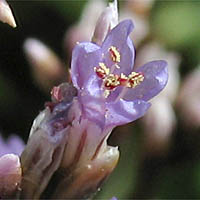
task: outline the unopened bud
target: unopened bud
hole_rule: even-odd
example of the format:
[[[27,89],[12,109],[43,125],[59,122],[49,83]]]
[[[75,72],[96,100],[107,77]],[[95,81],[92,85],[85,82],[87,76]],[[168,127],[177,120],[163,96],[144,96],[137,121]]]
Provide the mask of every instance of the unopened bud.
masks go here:
[[[96,24],[96,25],[93,37],[92,38],[92,42],[94,42],[99,45],[101,45],[109,31],[117,25],[118,21],[118,15],[117,0],[113,0],[115,1],[111,3],[109,3],[109,7],[108,7],[103,11]]]
[[[174,111],[170,102],[167,98],[160,96],[158,96],[152,101],[152,105],[143,119],[143,123],[145,135],[144,138],[145,151],[151,154],[163,155],[163,154],[167,153],[170,145],[171,137],[172,134],[176,123],[176,117]]]
[[[125,6],[130,9],[130,10],[138,15],[143,16],[148,16],[150,14],[150,10],[152,9],[153,4],[155,0],[133,0],[135,1],[131,0],[127,0],[126,3],[126,5]]]
[[[16,23],[11,10],[8,4],[5,0],[0,0],[0,19],[3,23],[7,23],[8,24],[14,28],[16,27]]]
[[[183,82],[179,95],[178,94],[177,105],[180,113],[180,117],[184,120],[184,124],[190,128],[199,128],[200,126],[200,91],[200,68],[197,68],[197,69],[187,76]]]
[[[119,152],[117,147],[111,147],[106,145],[99,153],[95,159],[88,162],[78,168],[73,170],[71,175],[68,174],[65,179],[62,180],[53,196],[53,198],[68,199],[87,199],[92,197],[98,191],[100,187],[113,170],[116,166],[119,158]],[[63,168],[63,173],[61,173],[61,177],[63,177],[64,173],[66,173],[65,175],[67,175],[67,171],[66,172]]]
[[[11,197],[16,191],[19,187],[21,180],[21,170],[20,161],[18,156],[13,154],[7,154],[1,157],[0,158],[0,199],[4,197]]]
[[[24,50],[27,56],[28,60],[29,61],[33,71],[33,75],[36,81],[39,85],[41,87],[46,91],[49,92],[50,89],[54,86],[67,79],[67,75],[65,71],[64,70],[64,66],[63,64],[57,56],[46,46],[41,42],[38,40],[31,38],[30,38],[25,41],[24,46]]]
[[[68,29],[65,35],[64,42],[64,47],[69,54],[70,55],[77,42],[90,41],[92,37],[95,25],[100,15],[106,7],[106,4],[104,0],[89,0],[85,5],[85,6],[81,15],[79,22],[78,22],[74,25]]]

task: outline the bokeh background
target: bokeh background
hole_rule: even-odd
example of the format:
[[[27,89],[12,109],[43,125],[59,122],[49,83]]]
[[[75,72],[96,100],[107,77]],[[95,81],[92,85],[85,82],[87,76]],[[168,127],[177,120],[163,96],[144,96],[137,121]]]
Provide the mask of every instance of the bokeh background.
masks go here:
[[[125,126],[116,128],[109,139],[109,145],[119,146],[121,154],[118,166],[97,195],[97,199],[108,199],[114,196],[123,199],[143,198],[148,199],[200,199],[200,67],[200,1],[196,0],[171,0],[140,0],[136,1],[132,0],[127,1],[123,0],[119,2],[120,19],[131,18],[135,25],[135,29],[131,37],[136,45],[136,67],[152,59],[164,59],[168,61],[170,70],[170,82],[166,90],[152,102],[153,106],[148,114],[143,118]],[[44,107],[44,103],[50,100],[50,86],[45,86],[38,74],[40,69],[35,67],[28,57],[24,48],[24,43],[27,38],[36,38],[53,50],[61,60],[64,73],[56,81],[61,83],[65,77],[70,66],[71,52],[75,41],[89,40],[93,32],[95,22],[106,1],[95,0],[81,1],[75,0],[27,1],[13,0],[8,2],[12,9],[17,23],[17,28],[13,29],[6,24],[0,23],[0,132],[5,139],[12,134],[19,135],[26,143],[30,128],[35,117]],[[48,78],[48,72],[43,78]]]

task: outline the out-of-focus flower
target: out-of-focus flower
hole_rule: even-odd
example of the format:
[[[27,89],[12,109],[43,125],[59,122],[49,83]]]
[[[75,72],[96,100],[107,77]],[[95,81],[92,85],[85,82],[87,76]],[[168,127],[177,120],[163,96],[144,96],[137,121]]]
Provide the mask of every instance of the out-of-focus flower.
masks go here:
[[[137,0],[131,1],[133,0],[129,0],[125,1],[125,7],[126,7],[130,10],[138,15],[142,16],[146,16],[148,17],[152,8],[153,4],[156,1],[154,0],[149,0],[143,1]]]
[[[113,197],[109,200],[117,200],[117,198],[115,197]]]
[[[136,30],[135,28],[130,36],[134,43],[136,47],[147,37],[150,31],[149,21],[150,17],[150,13],[154,4],[155,0],[143,0],[145,1],[137,0],[128,0],[124,2],[124,5],[120,11],[120,19],[124,19],[129,18],[133,20],[135,25],[137,28]]]
[[[131,1],[133,0],[128,0],[123,4],[125,4],[122,8],[120,12],[120,19],[124,19],[129,18],[133,20],[135,25],[138,28],[134,30],[130,36],[136,46],[137,47],[142,40],[149,34],[149,22],[148,22],[150,11],[152,7],[154,0],[149,0],[145,1],[137,0]]]
[[[168,150],[171,143],[171,136],[175,127],[176,123],[176,118],[175,113],[171,104],[168,100],[161,95],[159,98],[159,96],[151,101],[152,105],[152,106],[144,117],[143,119],[143,123],[144,137],[145,153],[152,154],[158,154],[162,155],[166,153]]]
[[[158,58],[167,59],[169,67],[168,66],[169,74],[169,80],[167,85],[164,91],[163,91],[156,97],[151,101],[152,106],[147,113],[143,119],[144,126],[145,138],[146,151],[148,152],[161,154],[167,151],[170,144],[171,135],[174,129],[176,122],[176,118],[175,113],[173,108],[173,104],[176,98],[180,80],[179,76],[178,68],[180,61],[180,57],[176,53],[167,51],[159,44],[155,42],[147,44],[139,51],[136,61],[137,66],[141,64],[146,60],[152,60]]]
[[[8,24],[14,28],[16,27],[16,23],[11,10],[7,2],[5,1],[7,0],[0,0],[0,20],[3,22]]]
[[[65,67],[63,63],[57,56],[54,52],[41,42],[36,39],[30,38],[25,41],[24,46],[24,50],[27,56],[29,62],[32,68],[33,74],[33,76],[37,83],[44,91],[49,93],[49,92],[53,86],[59,84],[65,80],[65,82],[67,78],[66,72],[64,69]]]
[[[88,41],[92,38],[92,34],[96,23],[95,35],[94,33],[93,37],[93,41],[99,44],[102,42],[107,32],[113,28],[116,24],[118,17],[117,0],[115,0],[106,8],[105,0],[100,0],[96,1],[92,0],[89,0],[84,9],[80,18],[80,22],[71,27],[66,33],[65,40],[65,48],[71,53],[73,49],[77,42]],[[123,7],[121,8],[119,17],[122,20],[129,18],[133,20],[137,28],[132,32],[130,37],[132,38],[136,47],[140,42],[140,41],[146,37],[149,32],[148,16],[153,4],[154,0],[142,1],[138,0],[136,1],[125,1]],[[100,42],[95,38],[101,38]],[[92,11],[95,10],[95,12]]]
[[[106,6],[106,4],[104,0],[89,0],[82,12],[82,14],[78,23],[74,25],[68,30],[67,31],[65,35],[64,43],[66,51],[68,51],[71,55],[71,53],[77,42],[90,41],[93,35],[94,29],[94,28],[99,17],[104,10]]]
[[[183,83],[180,89],[177,100],[177,106],[180,113],[180,116],[184,122],[184,125],[188,127],[189,128],[199,128],[200,126],[200,92],[199,94],[200,88],[200,69],[198,66],[198,68],[191,72],[183,81]]]
[[[25,146],[24,142],[17,136],[13,135],[11,136],[10,136],[6,142],[5,142],[1,136],[0,137],[0,156],[2,156],[6,154],[12,154],[21,155],[22,152]]]
[[[22,173],[21,168],[20,161],[18,156],[20,155],[24,148],[24,144],[21,139],[16,136],[11,136],[5,143],[0,135],[0,181],[0,198],[8,197],[12,197],[13,193],[18,189],[21,181],[21,175]]]

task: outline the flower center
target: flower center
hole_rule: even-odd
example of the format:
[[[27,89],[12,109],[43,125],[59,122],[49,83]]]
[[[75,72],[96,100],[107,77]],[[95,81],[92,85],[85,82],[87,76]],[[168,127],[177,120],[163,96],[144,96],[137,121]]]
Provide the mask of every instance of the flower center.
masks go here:
[[[121,86],[123,86],[127,88],[134,88],[140,84],[144,79],[144,75],[142,73],[138,72],[133,72],[127,76],[122,73],[119,75],[112,73],[110,73],[110,69],[103,63],[99,63],[99,66],[94,68],[95,73],[96,71],[97,76],[103,80],[103,87],[105,90],[105,97],[107,97],[110,93],[110,91],[113,91],[116,87]]]
[[[119,84],[120,86],[119,76],[114,74],[108,74],[110,75],[106,76],[104,80],[102,81],[104,81],[104,85],[107,89],[111,90],[118,86]]]

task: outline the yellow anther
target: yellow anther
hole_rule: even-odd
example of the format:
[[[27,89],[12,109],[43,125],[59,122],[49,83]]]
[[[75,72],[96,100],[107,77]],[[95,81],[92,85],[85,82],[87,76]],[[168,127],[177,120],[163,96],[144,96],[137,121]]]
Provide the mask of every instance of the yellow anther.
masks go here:
[[[108,69],[104,63],[99,63],[100,68],[104,71],[106,75],[109,75],[110,71],[109,68]]]
[[[144,79],[144,78],[143,74],[135,72],[133,72],[128,76],[128,80],[127,87],[129,87],[133,88],[139,85]]]
[[[99,77],[103,79],[108,75],[109,75],[110,72],[109,67],[108,69],[104,63],[99,63],[99,66],[98,67],[94,67],[94,70]]]
[[[112,46],[109,48],[110,55],[111,53],[111,58],[113,62],[120,62],[120,54],[116,47]]]

